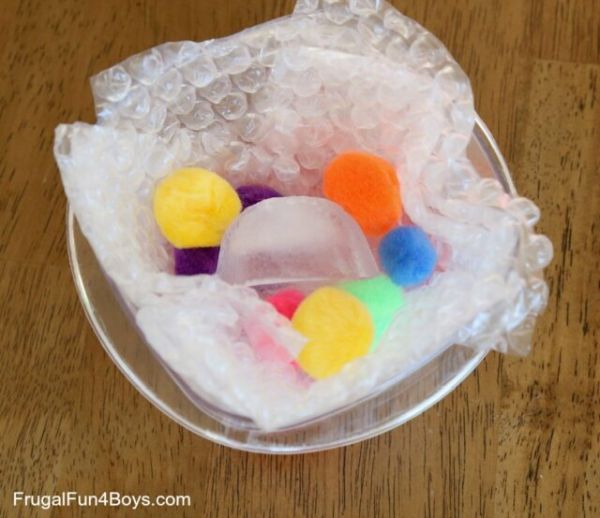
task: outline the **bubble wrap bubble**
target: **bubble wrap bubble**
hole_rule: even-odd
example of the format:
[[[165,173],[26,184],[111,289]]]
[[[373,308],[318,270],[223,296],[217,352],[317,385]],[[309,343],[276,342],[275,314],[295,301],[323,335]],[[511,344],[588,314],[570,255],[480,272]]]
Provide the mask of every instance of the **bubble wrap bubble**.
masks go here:
[[[549,240],[532,232],[540,212],[530,200],[506,195],[497,181],[480,177],[464,153],[476,119],[469,80],[441,43],[431,34],[381,0],[299,0],[294,14],[216,41],[167,43],[133,57],[91,78],[98,119],[96,126],[77,123],[56,128],[55,154],[68,199],[103,268],[115,282],[149,343],[165,364],[198,397],[235,414],[251,418],[260,428],[271,430],[318,416],[370,394],[392,378],[401,379],[453,343],[520,354],[529,351],[533,322],[547,301],[547,287],[540,274],[553,255]],[[339,375],[309,384],[290,375],[288,367],[256,360],[243,329],[245,320],[258,323],[295,357],[305,340],[251,288],[228,284],[213,276],[175,277],[167,245],[153,221],[150,199],[156,182],[177,167],[195,165],[217,171],[235,185],[259,181],[287,194],[319,196],[322,169],[333,156],[349,148],[367,150],[385,157],[399,169],[406,215],[429,234],[441,253],[440,265],[428,285],[406,292],[406,307],[398,313],[376,352],[349,364]]]

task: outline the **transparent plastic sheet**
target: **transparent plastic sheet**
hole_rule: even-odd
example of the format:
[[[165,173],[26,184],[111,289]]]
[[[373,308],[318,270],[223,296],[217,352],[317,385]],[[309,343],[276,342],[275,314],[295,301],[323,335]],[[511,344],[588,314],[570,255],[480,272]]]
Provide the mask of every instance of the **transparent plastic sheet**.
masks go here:
[[[553,255],[549,240],[532,232],[540,212],[530,200],[507,195],[495,180],[480,178],[465,154],[475,117],[469,81],[439,40],[383,2],[367,0],[329,1],[298,1],[294,14],[220,40],[165,44],[133,57],[91,78],[99,124],[62,125],[57,129],[55,153],[69,201],[102,266],[122,292],[150,346],[193,393],[234,414],[250,417],[261,429],[275,429],[318,416],[363,398],[390,380],[407,375],[452,343],[518,354],[528,353],[534,320],[547,301],[547,288],[540,274]],[[422,227],[433,239],[441,256],[438,270],[425,286],[406,292],[407,306],[397,315],[376,352],[354,362],[334,377],[309,384],[286,367],[258,360],[251,351],[244,323],[257,321],[294,355],[305,340],[251,288],[226,283],[214,276],[174,277],[169,250],[153,220],[150,200],[155,182],[177,167],[195,165],[218,171],[235,185],[251,182],[267,183],[285,193],[318,196],[322,167],[339,152],[357,148],[374,152],[393,162],[399,171],[404,206],[409,220]]]

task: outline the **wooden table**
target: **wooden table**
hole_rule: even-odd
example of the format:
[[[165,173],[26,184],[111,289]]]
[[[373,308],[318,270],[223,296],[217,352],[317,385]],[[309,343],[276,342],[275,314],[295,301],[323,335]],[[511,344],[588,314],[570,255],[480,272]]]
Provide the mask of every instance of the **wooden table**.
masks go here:
[[[472,79],[478,111],[494,133],[511,167],[518,190],[538,203],[544,215],[538,228],[553,240],[556,257],[547,272],[551,293],[548,309],[538,323],[533,352],[524,360],[492,354],[452,395],[402,428],[354,446],[318,454],[292,457],[272,457],[231,451],[190,434],[160,413],[127,382],[103,351],[86,320],[74,290],[65,247],[65,200],[52,154],[53,130],[59,122],[94,121],[88,77],[132,54],[165,41],[198,40],[222,36],[291,11],[292,0],[3,0],[0,10],[0,251],[0,334],[3,348],[0,364],[0,475],[2,516],[308,516],[401,516],[405,517],[462,516],[600,516],[600,356],[598,351],[600,238],[600,0],[397,0],[394,5],[441,37]],[[91,494],[111,490],[127,494],[190,494],[192,507],[160,511],[56,508],[50,514],[12,506],[13,490],[43,495],[70,490]]]

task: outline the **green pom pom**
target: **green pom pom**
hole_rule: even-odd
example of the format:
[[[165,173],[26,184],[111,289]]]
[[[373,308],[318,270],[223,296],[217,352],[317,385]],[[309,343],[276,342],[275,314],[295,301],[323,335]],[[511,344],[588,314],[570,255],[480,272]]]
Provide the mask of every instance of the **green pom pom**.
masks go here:
[[[367,308],[371,316],[374,325],[375,335],[372,343],[371,350],[375,350],[397,311],[401,309],[405,303],[404,294],[402,289],[391,281],[389,277],[383,275],[377,277],[345,282],[340,284],[339,288],[351,294],[361,301]]]

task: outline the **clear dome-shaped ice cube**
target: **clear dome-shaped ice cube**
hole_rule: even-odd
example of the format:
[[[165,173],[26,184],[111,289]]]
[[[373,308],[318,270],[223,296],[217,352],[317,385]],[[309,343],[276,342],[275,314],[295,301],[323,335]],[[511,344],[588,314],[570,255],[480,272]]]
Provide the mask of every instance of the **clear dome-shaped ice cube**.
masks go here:
[[[222,279],[230,283],[253,285],[324,281],[329,282],[344,279],[354,279],[376,276],[379,271],[366,239],[356,222],[339,206],[325,199],[302,196],[290,196],[265,200],[245,210],[232,224],[223,238],[217,273]]]

